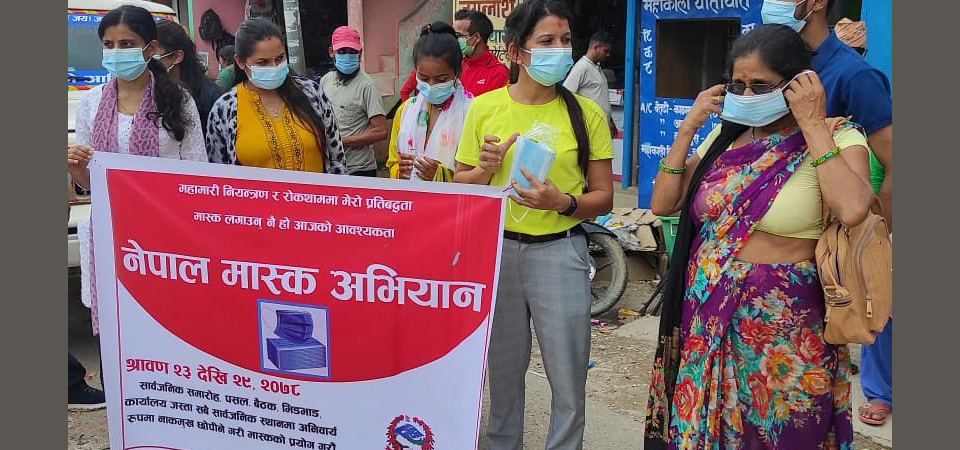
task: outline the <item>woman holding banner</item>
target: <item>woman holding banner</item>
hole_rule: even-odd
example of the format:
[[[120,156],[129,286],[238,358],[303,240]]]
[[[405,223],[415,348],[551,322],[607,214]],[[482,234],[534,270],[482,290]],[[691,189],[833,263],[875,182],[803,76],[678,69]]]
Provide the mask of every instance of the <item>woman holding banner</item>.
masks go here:
[[[68,169],[74,180],[84,188],[89,190],[89,171],[87,166],[95,151],[116,152],[136,155],[200,161],[206,160],[200,119],[195,102],[189,93],[169,78],[167,68],[153,57],[159,53],[158,31],[155,21],[147,10],[138,6],[125,5],[107,13],[99,24],[98,33],[103,45],[103,65],[113,77],[110,81],[87,92],[78,102],[76,112],[76,144],[68,146]]]
[[[342,174],[346,173],[344,150],[331,104],[317,82],[290,74],[282,32],[275,24],[263,17],[247,19],[239,25],[235,39],[235,86],[218,99],[210,112],[206,136],[207,151],[211,162],[288,170]]]
[[[89,189],[90,179],[88,165],[95,151],[199,161],[206,161],[200,118],[194,101],[189,92],[171,80],[165,67],[153,57],[159,53],[158,32],[154,17],[145,9],[137,6],[125,5],[107,13],[99,24],[98,33],[103,45],[103,65],[113,77],[109,82],[91,89],[78,103],[76,113],[76,144],[68,145],[68,170],[75,182],[85,189]],[[91,307],[94,334],[98,334],[99,328],[93,270],[92,237],[88,222],[79,224],[82,261],[83,300]]]
[[[613,208],[612,144],[605,114],[595,102],[572,93],[559,84],[573,65],[570,23],[571,15],[563,1],[534,0],[521,3],[506,20],[505,41],[509,60],[522,67],[517,83],[476,97],[468,111],[456,159],[455,182],[500,186],[511,185],[517,194],[508,199],[497,300],[488,358],[491,406],[488,435],[491,450],[519,450],[523,445],[524,379],[531,353],[531,318],[535,327],[552,393],[551,420],[545,448],[581,450],[585,419],[585,390],[590,344],[590,290],[587,242],[578,224],[587,219],[608,213]],[[516,155],[518,134],[533,130],[535,126],[553,129],[555,160],[543,179],[534,178],[528,170],[522,172],[532,187],[527,189],[515,184],[508,169]]]
[[[419,93],[402,104],[398,110],[392,127],[387,165],[391,178],[410,179],[412,175],[417,179],[427,181],[452,181],[455,155],[463,128],[463,124],[472,96],[465,92],[459,78],[462,69],[462,54],[453,27],[443,22],[436,22],[425,26],[414,46],[413,55]]]

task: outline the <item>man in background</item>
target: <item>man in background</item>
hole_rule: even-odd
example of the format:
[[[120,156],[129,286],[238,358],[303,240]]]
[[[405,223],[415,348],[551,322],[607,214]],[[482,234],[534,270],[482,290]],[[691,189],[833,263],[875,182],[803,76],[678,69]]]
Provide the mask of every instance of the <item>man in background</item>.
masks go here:
[[[331,41],[330,56],[334,61],[335,70],[330,71],[321,78],[320,82],[322,89],[333,105],[346,155],[347,172],[351,175],[377,177],[377,163],[372,145],[389,137],[389,132],[379,89],[372,80],[360,67],[362,48],[359,32],[354,27],[342,26],[334,30]]]
[[[607,117],[612,137],[617,135],[617,127],[612,119],[608,85],[607,80],[601,69],[601,64],[609,58],[612,45],[612,40],[608,33],[602,30],[596,32],[590,39],[588,50],[572,68],[563,84],[570,91],[593,100],[602,108]]]
[[[846,45],[829,28],[828,15],[837,0],[789,0],[796,5],[792,9],[779,7],[778,2],[764,2],[761,12],[764,23],[777,23],[790,26],[799,32],[804,41],[814,50],[813,67],[825,88],[827,99],[827,117],[849,117],[864,128],[871,151],[871,182],[881,201],[887,226],[892,230],[892,88],[886,75],[866,62],[857,51]],[[868,401],[858,410],[859,420],[870,425],[883,425],[892,409],[892,316],[883,331],[877,336],[875,344],[862,346],[860,374],[864,394]]]
[[[218,53],[219,70],[216,82],[217,86],[224,92],[233,87],[234,83],[235,45],[228,45],[221,48]]]
[[[453,23],[464,57],[460,80],[466,91],[475,97],[487,92],[506,86],[509,80],[509,71],[489,49],[488,41],[493,32],[493,25],[489,18],[481,12],[473,10],[463,9],[456,12]],[[401,100],[405,100],[412,95],[416,95],[416,72],[413,71],[401,89]]]

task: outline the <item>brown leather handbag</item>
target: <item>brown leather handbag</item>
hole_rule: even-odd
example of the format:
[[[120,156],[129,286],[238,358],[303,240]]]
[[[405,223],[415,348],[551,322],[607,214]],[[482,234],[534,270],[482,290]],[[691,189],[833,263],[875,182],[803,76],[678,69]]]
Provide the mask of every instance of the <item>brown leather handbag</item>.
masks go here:
[[[838,219],[829,217],[829,209],[824,201],[823,208],[824,231],[816,246],[816,263],[825,295],[825,326],[824,335],[826,342],[833,344],[845,344],[850,343],[871,344],[886,325],[892,310],[892,247],[890,234],[880,211],[879,199],[874,197],[874,209],[862,223],[854,227],[845,227]]]

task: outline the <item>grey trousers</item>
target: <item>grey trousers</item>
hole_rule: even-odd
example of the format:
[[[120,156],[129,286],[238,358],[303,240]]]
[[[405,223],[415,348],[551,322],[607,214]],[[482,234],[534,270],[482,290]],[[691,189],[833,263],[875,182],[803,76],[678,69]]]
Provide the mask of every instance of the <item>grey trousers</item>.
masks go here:
[[[581,450],[585,423],[585,388],[590,347],[590,286],[588,274],[588,250],[584,235],[574,236],[540,244],[524,244],[504,238],[496,307],[488,356],[488,375],[491,407],[487,433],[490,450],[521,450],[523,437],[525,378],[531,355],[531,319],[537,336],[552,395],[550,423],[546,440],[546,450]]]

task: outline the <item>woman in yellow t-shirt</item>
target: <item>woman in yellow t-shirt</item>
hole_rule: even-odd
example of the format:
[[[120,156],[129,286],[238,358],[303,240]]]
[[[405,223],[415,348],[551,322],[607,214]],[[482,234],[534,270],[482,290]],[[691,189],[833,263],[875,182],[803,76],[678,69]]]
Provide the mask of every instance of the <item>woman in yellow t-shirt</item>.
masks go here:
[[[392,127],[387,164],[391,178],[410,179],[413,173],[415,179],[427,181],[452,181],[455,155],[463,128],[464,119],[472,98],[464,89],[459,80],[462,67],[462,53],[452,26],[443,22],[435,22],[424,27],[418,40],[415,44],[413,54],[418,93],[405,102],[398,108]]]
[[[309,79],[292,76],[287,65],[287,56],[281,32],[277,26],[265,18],[252,18],[241,23],[236,33],[235,52],[235,86],[218,99],[211,110],[207,124],[206,143],[208,156],[211,162],[288,170],[341,174],[346,173],[344,150],[331,104],[318,84]]]
[[[514,184],[515,195],[508,200],[496,307],[488,357],[491,407],[488,435],[491,450],[521,448],[523,433],[524,378],[531,352],[531,318],[537,335],[552,392],[551,425],[546,441],[548,448],[581,448],[584,428],[585,387],[590,345],[589,317],[591,292],[588,271],[589,256],[586,240],[578,225],[584,220],[610,212],[613,201],[612,172],[612,144],[605,114],[595,102],[567,91],[560,83],[573,65],[570,23],[571,16],[564,2],[536,0],[523,2],[507,17],[504,40],[511,63],[522,66],[517,83],[476,97],[468,111],[457,155],[456,182],[498,186],[512,185],[509,172],[518,134],[528,133],[537,121],[557,131],[552,148],[557,154],[544,182],[526,176],[532,187],[528,190]]]
[[[661,163],[650,206],[657,215],[682,214],[666,279],[661,283],[663,298],[659,344],[651,378],[644,448],[695,448],[711,442],[729,448],[852,448],[853,431],[850,410],[850,357],[846,345],[828,345],[824,339],[824,294],[813,258],[822,229],[823,204],[847,227],[863,222],[875,198],[868,181],[870,176],[865,136],[854,123],[825,118],[825,90],[812,70],[812,52],[799,35],[786,25],[763,25],[737,39],[730,50],[730,83],[710,88],[699,95],[678,130],[677,138]],[[692,139],[712,112],[724,121],[688,159]]]

